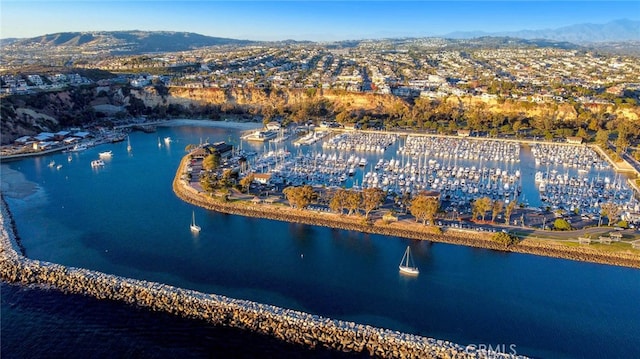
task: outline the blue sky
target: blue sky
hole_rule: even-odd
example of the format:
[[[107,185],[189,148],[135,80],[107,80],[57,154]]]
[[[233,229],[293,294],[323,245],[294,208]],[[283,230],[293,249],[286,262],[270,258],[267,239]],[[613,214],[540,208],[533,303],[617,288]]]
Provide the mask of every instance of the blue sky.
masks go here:
[[[31,37],[51,33],[70,31],[121,30],[161,30],[194,32],[211,36],[256,40],[281,40],[288,39],[317,41],[408,36],[435,36],[457,31],[483,31],[487,32],[546,29],[581,23],[603,23],[622,18],[640,20],[640,1],[516,1],[284,1],[214,1],[210,0],[190,1],[126,1],[122,0],[100,1],[95,0],[63,1],[0,0],[0,37]]]

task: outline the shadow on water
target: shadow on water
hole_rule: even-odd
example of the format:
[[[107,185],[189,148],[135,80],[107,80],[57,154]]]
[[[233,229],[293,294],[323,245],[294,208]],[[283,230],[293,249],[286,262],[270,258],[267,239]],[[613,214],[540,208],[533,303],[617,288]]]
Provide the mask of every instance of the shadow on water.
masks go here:
[[[285,343],[270,336],[262,335],[234,328],[215,326],[203,321],[187,319],[111,301],[95,299],[78,295],[70,295],[55,291],[20,287],[2,283],[0,289],[2,293],[1,302],[2,327],[0,331],[2,344],[0,354],[3,358],[68,357],[71,352],[87,357],[199,358],[207,357],[232,358],[365,358],[365,355],[343,353],[321,348],[313,350],[301,346]]]

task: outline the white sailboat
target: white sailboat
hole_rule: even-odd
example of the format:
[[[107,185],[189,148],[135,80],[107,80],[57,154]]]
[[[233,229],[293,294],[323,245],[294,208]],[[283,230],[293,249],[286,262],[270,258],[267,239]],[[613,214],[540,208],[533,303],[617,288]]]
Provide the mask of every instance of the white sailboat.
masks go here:
[[[407,248],[403,256],[399,266],[400,273],[404,274],[413,275],[418,275],[419,273],[419,269],[414,265],[412,260],[411,257],[410,248],[408,245]]]
[[[201,229],[201,227],[196,224],[195,219],[195,212],[192,212],[192,223],[191,221],[190,227],[191,231],[195,233],[199,233]]]
[[[132,145],[131,147],[129,136],[127,136],[127,151],[130,152],[132,151]]]

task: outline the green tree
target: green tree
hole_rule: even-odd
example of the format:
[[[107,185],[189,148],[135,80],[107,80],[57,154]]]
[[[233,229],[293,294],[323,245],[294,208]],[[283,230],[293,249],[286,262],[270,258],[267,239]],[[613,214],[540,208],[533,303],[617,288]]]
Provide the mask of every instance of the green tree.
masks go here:
[[[214,175],[207,173],[200,176],[199,182],[202,188],[206,193],[210,193],[214,191],[216,189],[217,185],[217,180]]]
[[[416,222],[420,221],[424,224],[426,224],[427,218],[427,211],[428,213],[427,204],[427,197],[422,195],[418,195],[410,202],[409,209],[410,213],[415,217]]]
[[[503,210],[504,206],[504,202],[500,200],[496,200],[492,202],[492,222],[495,223],[495,219],[502,210]]]
[[[202,163],[202,167],[206,170],[208,171],[212,171],[218,169],[220,165],[220,158],[218,154],[216,152],[205,157]]]
[[[434,220],[435,216],[439,209],[439,203],[438,199],[433,197],[429,197],[428,199],[427,197],[427,221],[432,225],[434,224]]]
[[[620,214],[620,208],[615,204],[611,202],[607,202],[600,205],[600,214],[601,218],[603,217],[607,217],[608,221],[607,225],[610,226],[612,221],[615,221]]]
[[[410,203],[409,210],[414,217],[416,218],[416,222],[420,220],[426,225],[427,221],[431,224],[433,224],[434,218],[439,208],[439,203],[437,199],[433,197],[429,197],[422,193],[414,198]]]
[[[586,141],[590,139],[590,137],[586,130],[584,128],[580,127],[578,130],[576,135],[579,137],[583,138]]]
[[[595,138],[595,142],[602,147],[606,149],[608,145],[609,135],[609,131],[607,130],[601,129],[596,132]]]
[[[346,207],[347,208],[349,212],[347,213],[350,215],[357,212],[358,208],[360,207],[361,199],[361,194],[359,191],[351,190],[352,191],[348,191],[345,201]]]
[[[347,190],[343,188],[339,188],[341,189],[336,190],[333,195],[329,203],[329,208],[334,212],[338,213],[343,214],[343,212],[346,207]]]
[[[492,237],[493,241],[501,244],[507,247],[516,243],[517,243],[518,239],[517,237],[511,234],[503,232],[496,232]]]
[[[514,201],[510,201],[505,208],[505,224],[509,225],[508,224],[510,223],[510,219],[513,212],[516,207],[517,204],[515,200]]]
[[[315,193],[312,187],[308,185],[296,187],[292,186],[288,187],[283,190],[283,193],[287,199],[291,207],[295,208],[304,209],[313,201],[315,197]]]
[[[628,138],[628,131],[626,127],[626,125],[620,125],[618,129],[618,133],[617,138],[615,143],[616,149],[616,153],[619,155],[625,152],[629,146],[630,144]]]
[[[554,228],[557,230],[565,231],[566,230],[570,230],[571,228],[571,224],[566,220],[562,218],[557,218],[554,222]]]
[[[475,220],[478,216],[482,216],[482,221],[484,221],[486,212],[492,207],[491,200],[491,199],[487,197],[483,197],[475,200],[472,206],[472,216]]]
[[[232,169],[227,169],[225,170],[224,170],[221,177],[219,181],[219,186],[222,187],[229,187],[231,184]]]
[[[385,197],[384,190],[377,188],[367,188],[362,191],[362,206],[365,213],[365,218],[369,218],[368,217],[371,211],[375,209],[381,204],[382,204]]]
[[[255,179],[255,175],[252,173],[250,173],[240,180],[240,184],[242,188],[243,192],[248,192],[249,188],[251,184],[254,180]]]
[[[196,146],[193,144],[188,144],[185,148],[185,152],[191,152]]]

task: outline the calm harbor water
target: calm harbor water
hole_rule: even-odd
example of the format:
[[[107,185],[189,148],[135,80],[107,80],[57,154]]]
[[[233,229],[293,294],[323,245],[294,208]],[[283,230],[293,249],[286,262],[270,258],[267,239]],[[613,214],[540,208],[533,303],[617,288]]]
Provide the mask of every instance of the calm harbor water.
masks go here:
[[[463,344],[516,345],[517,353],[539,357],[640,357],[640,347],[633,345],[640,330],[640,308],[636,305],[640,294],[640,270],[432,243],[213,213],[182,202],[171,191],[171,182],[186,145],[205,139],[238,142],[238,131],[214,128],[183,126],[159,129],[153,134],[131,133],[132,154],[127,153],[126,143],[104,145],[71,155],[59,154],[5,164],[38,185],[38,191],[25,198],[7,198],[28,257],[231,296],[453,341]],[[20,339],[18,334],[6,334],[5,318],[15,312],[34,314],[40,306],[19,304],[34,301],[37,296],[29,293],[28,299],[3,310],[2,346]],[[403,277],[398,272],[398,263],[408,244],[422,273],[416,278]],[[113,155],[104,168],[92,169],[88,163],[104,150],[113,150]],[[188,228],[193,209],[203,232],[194,236]],[[50,334],[53,323],[43,322],[42,327],[32,326],[32,330]],[[66,296],[42,294],[50,302],[67,302]],[[75,324],[79,327],[93,325],[79,315]],[[170,135],[174,141],[169,145],[157,140]],[[164,318],[155,320],[184,324],[180,319]],[[51,161],[64,165],[59,169],[48,167]],[[97,310],[96,317],[108,317],[107,311]],[[131,338],[132,333],[120,332],[121,338]],[[76,321],[73,316],[66,315],[64,321]],[[29,317],[15,314],[18,322]]]

